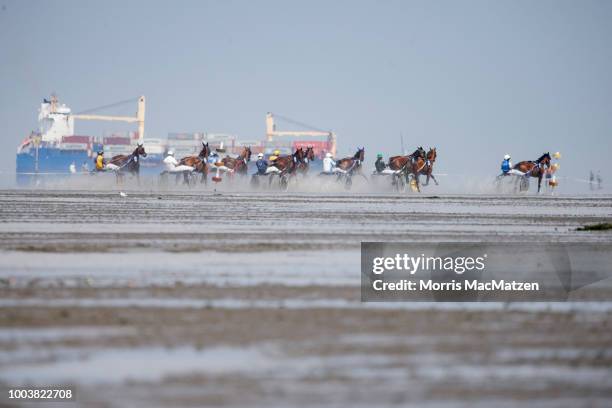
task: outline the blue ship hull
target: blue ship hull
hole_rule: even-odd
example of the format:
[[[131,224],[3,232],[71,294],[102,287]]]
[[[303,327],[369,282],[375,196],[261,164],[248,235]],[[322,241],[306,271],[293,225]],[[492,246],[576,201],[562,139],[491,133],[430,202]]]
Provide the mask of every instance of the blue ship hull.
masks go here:
[[[52,173],[65,174],[70,172],[69,167],[73,162],[77,167],[85,163],[91,165],[92,160],[90,159],[86,150],[63,150],[52,148],[40,147],[37,154],[36,149],[32,149],[28,152],[20,153],[17,154],[16,169],[17,173]]]
[[[84,162],[91,168],[93,163],[86,150],[65,150],[52,147],[46,147],[42,146],[37,149],[31,148],[24,152],[18,153],[16,157],[16,171],[18,184],[28,184],[34,179],[38,177],[57,176],[66,176],[70,174],[70,166],[73,162],[79,172]]]
[[[77,172],[82,172],[85,164],[90,171],[95,167],[94,158],[89,157],[87,150],[67,150],[42,146],[37,149],[31,148],[26,151],[17,154],[16,159],[16,181],[18,185],[29,185],[37,182],[43,180],[51,179],[56,180],[60,178],[70,176],[70,165],[74,162]],[[159,174],[161,167],[161,155],[150,155],[141,160],[141,175]],[[101,145],[94,145],[93,151],[98,151],[103,149]]]

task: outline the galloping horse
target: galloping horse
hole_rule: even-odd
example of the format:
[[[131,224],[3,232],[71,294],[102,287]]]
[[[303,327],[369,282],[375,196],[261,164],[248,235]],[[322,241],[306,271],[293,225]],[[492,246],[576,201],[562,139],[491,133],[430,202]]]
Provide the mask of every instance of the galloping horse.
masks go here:
[[[364,147],[359,148],[353,157],[349,157],[337,160],[335,166],[347,172],[358,172],[361,170],[361,166],[365,158]]]
[[[393,156],[389,158],[388,165],[391,170],[402,170],[406,168],[408,162],[415,161],[419,158],[425,159],[426,154],[423,148],[419,146],[412,154],[404,156]]]
[[[179,165],[185,165],[193,167],[197,173],[201,173],[201,183],[207,183],[207,176],[209,171],[209,167],[207,163],[207,159],[210,153],[209,144],[202,142],[202,149],[198,156],[188,156],[184,157],[179,161]]]
[[[516,164],[513,168],[525,174],[524,178],[525,177],[538,177],[538,193],[540,192],[541,184],[542,179],[544,175],[544,171],[546,168],[550,168],[551,161],[551,157],[548,151],[534,161],[522,161]]]
[[[125,171],[132,175],[136,175],[139,184],[140,181],[139,177],[140,161],[140,156],[145,157],[147,156],[143,144],[138,144],[135,150],[129,155],[117,155],[112,157],[109,163],[114,165],[118,167],[116,171],[117,179],[118,182],[122,180],[123,174]]]
[[[248,167],[248,163],[251,157],[251,149],[247,145],[243,150],[237,158],[226,157],[221,160],[224,166],[230,169],[234,170],[235,173],[243,175],[247,174]]]
[[[420,191],[418,175],[424,169],[426,157],[426,152],[422,147],[418,147],[412,154],[405,156],[394,156],[389,158],[388,164],[390,169],[396,171],[400,170],[404,173],[407,183],[409,180],[409,175],[413,174],[416,184],[417,191]]]
[[[297,169],[298,173],[305,175],[308,173],[309,168],[309,164],[310,162],[315,160],[315,156],[313,147],[312,146],[308,146],[305,152],[302,147],[300,150],[302,150],[302,154],[303,158],[301,160],[298,164]]]
[[[273,165],[277,168],[284,174],[292,174],[301,162],[302,164],[304,160],[305,154],[302,148],[297,148],[293,154],[280,156],[275,160]]]
[[[426,175],[427,177],[425,184],[422,185],[426,186],[429,184],[430,177],[434,181],[437,186],[438,182],[432,173],[434,164],[437,157],[436,147],[430,148],[426,155],[426,160],[424,166],[419,173],[419,175]]]

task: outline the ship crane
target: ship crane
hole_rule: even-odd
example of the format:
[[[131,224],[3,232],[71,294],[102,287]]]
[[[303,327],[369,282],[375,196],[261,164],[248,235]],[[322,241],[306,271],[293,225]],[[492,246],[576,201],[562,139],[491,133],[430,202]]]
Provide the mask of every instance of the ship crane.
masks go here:
[[[113,121],[120,121],[130,123],[138,123],[138,131],[139,143],[143,144],[144,136],[145,114],[145,97],[141,95],[138,99],[136,117],[126,116],[98,115],[86,113],[89,112],[111,107],[134,101],[132,99],[92,109],[76,114],[70,114],[71,119],[88,120]]]
[[[334,157],[336,154],[336,136],[334,132],[321,130],[308,125],[280,115],[276,114],[277,117],[286,121],[302,127],[310,129],[305,131],[277,131],[274,116],[275,114],[268,112],[266,115],[266,138],[269,143],[276,137],[288,136],[301,137],[327,137],[329,150]]]

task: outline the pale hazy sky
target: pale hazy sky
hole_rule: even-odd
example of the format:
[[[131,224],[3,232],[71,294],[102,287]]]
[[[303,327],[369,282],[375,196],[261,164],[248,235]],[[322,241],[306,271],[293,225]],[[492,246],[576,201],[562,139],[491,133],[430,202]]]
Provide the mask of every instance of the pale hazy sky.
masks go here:
[[[510,152],[515,160],[536,158],[544,151],[563,152],[562,172],[585,178],[589,168],[598,169],[609,179],[612,175],[608,165],[612,144],[612,1],[121,1],[0,1],[0,75],[1,171],[14,173],[16,144],[36,126],[36,112],[42,98],[54,91],[76,111],[144,94],[147,98],[146,135],[156,138],[172,131],[202,131],[235,133],[244,139],[262,139],[265,133],[265,112],[272,111],[337,132],[340,152],[346,153],[363,144],[370,160],[377,153],[400,153],[400,131],[408,145],[438,146],[440,172],[496,174],[503,154]],[[77,134],[96,134],[125,127],[117,124],[76,122]]]

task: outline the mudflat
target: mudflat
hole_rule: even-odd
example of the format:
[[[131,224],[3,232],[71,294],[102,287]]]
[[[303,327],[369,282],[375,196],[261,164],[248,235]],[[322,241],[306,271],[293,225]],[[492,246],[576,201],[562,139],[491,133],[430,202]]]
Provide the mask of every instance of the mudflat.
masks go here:
[[[117,192],[0,190],[0,383],[5,386],[69,384],[77,390],[79,405],[120,406],[370,406],[405,405],[423,406],[474,405],[606,406],[612,397],[612,301],[603,294],[597,302],[531,303],[360,303],[360,241],[452,241],[523,242],[531,239],[546,242],[612,242],[611,231],[576,231],[581,225],[612,221],[612,197],[465,196],[444,196],[375,194],[282,194],[133,191],[123,198]]]

